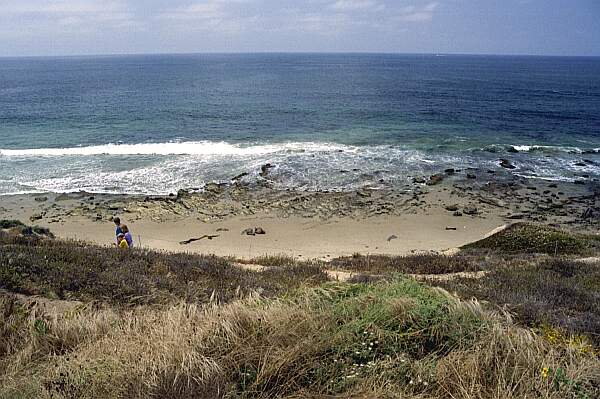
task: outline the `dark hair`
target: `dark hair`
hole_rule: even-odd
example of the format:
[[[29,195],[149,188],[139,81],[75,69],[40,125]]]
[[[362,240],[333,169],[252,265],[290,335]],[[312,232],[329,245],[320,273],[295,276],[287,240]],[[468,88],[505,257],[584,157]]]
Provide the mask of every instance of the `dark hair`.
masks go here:
[[[119,217],[115,217],[114,219],[113,217],[113,220],[115,224],[119,225],[121,222]]]
[[[122,232],[124,233],[128,233],[129,231],[128,226],[124,224],[122,224],[121,227]]]

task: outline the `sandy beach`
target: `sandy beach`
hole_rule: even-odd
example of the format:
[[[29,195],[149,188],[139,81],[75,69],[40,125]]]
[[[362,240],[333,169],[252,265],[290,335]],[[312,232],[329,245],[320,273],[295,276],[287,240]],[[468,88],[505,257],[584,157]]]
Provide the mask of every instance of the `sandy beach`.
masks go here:
[[[144,247],[178,252],[182,251],[240,258],[251,258],[263,255],[284,254],[301,258],[325,258],[349,255],[354,253],[399,255],[428,250],[440,251],[459,246],[478,239],[503,223],[499,218],[481,219],[465,219],[459,223],[446,215],[433,214],[429,215],[408,215],[404,217],[378,217],[361,221],[344,219],[323,222],[292,217],[285,218],[263,215],[248,217],[236,217],[223,221],[211,223],[200,223],[186,220],[161,222],[125,221],[133,232],[135,241]],[[100,223],[82,219],[71,219],[63,223],[50,226],[56,235],[63,238],[81,239],[103,245],[112,242],[114,230],[109,222]],[[250,236],[242,233],[245,229],[260,226],[267,234]],[[212,239],[207,238],[185,245],[179,242],[202,235],[218,235]],[[456,225],[456,231],[445,229]]]
[[[170,251],[210,254],[240,258],[252,258],[263,255],[285,254],[304,259],[326,259],[355,253],[400,255],[426,251],[442,252],[475,241],[501,226],[520,221],[541,222],[579,231],[595,231],[598,225],[596,182],[590,181],[584,184],[562,183],[523,179],[507,174],[493,174],[486,171],[446,171],[429,177],[416,177],[413,182],[402,186],[376,190],[363,189],[355,192],[301,192],[290,190],[282,191],[263,186],[250,186],[233,182],[229,184],[210,184],[200,191],[183,190],[165,197],[133,196],[83,193],[6,196],[0,198],[0,209],[3,219],[17,219],[49,228],[59,237],[87,241],[102,245],[112,245],[114,230],[111,218],[117,216],[130,227],[137,245],[148,248]],[[266,233],[249,235],[246,231],[258,229]],[[194,240],[186,245],[181,242]]]

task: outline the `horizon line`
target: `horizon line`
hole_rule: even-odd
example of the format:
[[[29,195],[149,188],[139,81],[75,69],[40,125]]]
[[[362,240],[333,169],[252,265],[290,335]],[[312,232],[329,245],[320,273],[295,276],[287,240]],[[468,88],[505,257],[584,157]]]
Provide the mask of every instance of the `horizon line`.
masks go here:
[[[213,51],[208,51],[204,52],[158,52],[104,53],[49,55],[0,55],[0,59],[51,58],[117,57],[140,56],[174,56],[207,55],[275,55],[279,54],[286,55],[347,55],[410,55],[433,56],[484,56],[507,57],[527,57],[582,58],[600,58],[600,54],[596,55],[572,55],[550,54],[510,53],[496,53],[442,52],[399,52],[385,51],[381,52],[373,51]]]

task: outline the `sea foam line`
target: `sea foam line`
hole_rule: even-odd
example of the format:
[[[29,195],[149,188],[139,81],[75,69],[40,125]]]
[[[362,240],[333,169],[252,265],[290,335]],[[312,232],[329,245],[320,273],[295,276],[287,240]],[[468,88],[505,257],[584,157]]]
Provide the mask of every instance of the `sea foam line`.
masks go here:
[[[116,155],[236,155],[242,156],[263,155],[287,151],[292,152],[309,151],[313,152],[338,151],[356,151],[356,148],[339,144],[328,143],[298,142],[275,144],[253,145],[246,146],[224,142],[198,141],[192,142],[145,143],[141,144],[109,144],[94,146],[62,148],[14,149],[0,149],[0,156],[11,157],[40,157],[71,156]]]

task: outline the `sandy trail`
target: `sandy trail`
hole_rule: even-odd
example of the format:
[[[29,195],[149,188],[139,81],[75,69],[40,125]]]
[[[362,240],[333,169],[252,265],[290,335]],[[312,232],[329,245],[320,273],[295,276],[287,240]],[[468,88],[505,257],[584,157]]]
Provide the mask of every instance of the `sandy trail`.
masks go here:
[[[457,278],[469,278],[478,279],[483,277],[490,272],[484,271],[478,271],[476,272],[463,272],[443,274],[406,274],[407,277],[422,281],[448,281]],[[356,277],[384,278],[386,276],[384,275],[354,272],[339,270],[325,269],[325,272],[331,280],[342,282],[346,282],[351,280]],[[257,264],[233,263],[234,266],[247,270],[257,272],[261,272],[269,269],[278,268],[274,266],[265,266]]]

